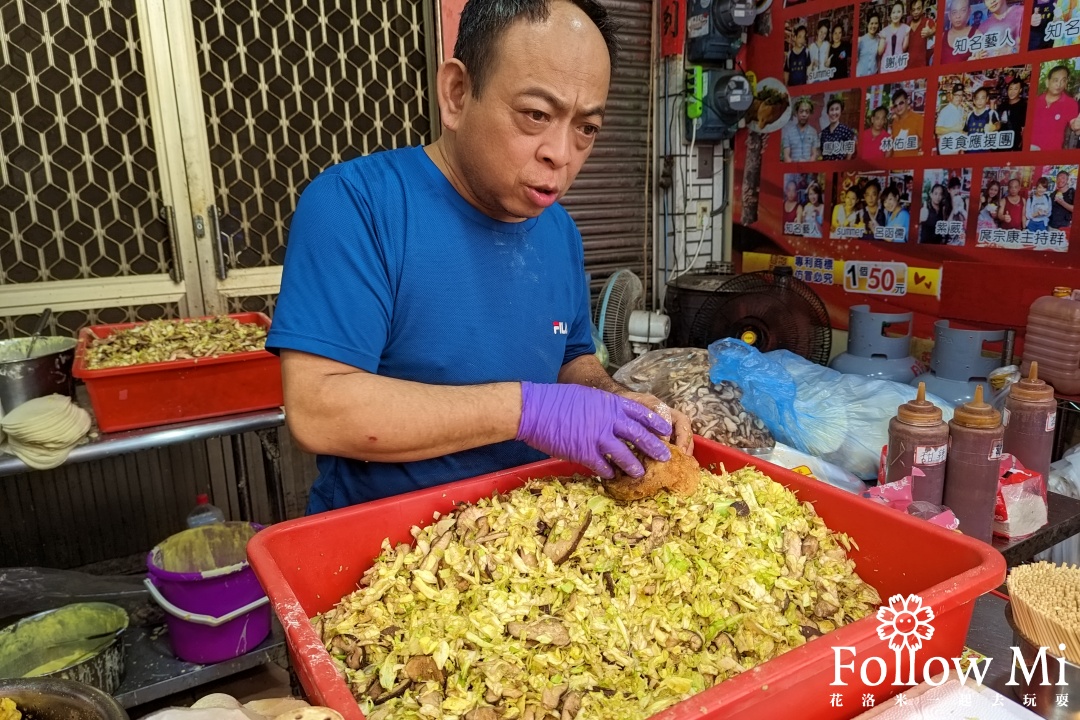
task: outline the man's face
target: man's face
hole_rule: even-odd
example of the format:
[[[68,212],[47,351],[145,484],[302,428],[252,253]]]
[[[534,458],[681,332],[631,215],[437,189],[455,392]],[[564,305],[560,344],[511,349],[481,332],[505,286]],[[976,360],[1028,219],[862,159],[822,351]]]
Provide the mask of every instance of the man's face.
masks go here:
[[[962,104],[964,97],[964,93],[961,89],[960,91],[954,91],[951,98],[952,104],[956,105],[958,106]]]
[[[1007,89],[1007,94],[1010,101],[1015,101],[1019,99],[1021,95],[1022,89],[1022,85],[1018,83],[1010,83]]]
[[[879,199],[879,191],[875,186],[871,185],[864,190],[864,200],[868,207],[876,207]]]
[[[981,110],[985,108],[987,104],[988,98],[987,93],[983,92],[977,92],[974,96],[973,100],[975,108]]]
[[[507,29],[494,50],[495,56],[479,100],[467,88],[454,130],[457,159],[462,176],[475,202],[491,217],[509,222],[537,216],[566,193],[591,151],[601,123],[610,81],[610,61],[607,47],[598,29],[580,9],[568,2],[553,2],[549,19],[539,23],[520,20]]]
[[[908,109],[908,98],[902,96],[892,101],[892,111],[896,117],[903,117],[906,113]]]
[[[807,124],[812,112],[810,106],[804,103],[799,105],[797,112],[797,121],[799,126],[804,126]]]
[[[955,0],[949,11],[949,17],[953,27],[958,29],[963,27],[968,23],[969,9],[969,3],[965,0]]]
[[[796,47],[801,49],[805,45],[806,41],[806,29],[801,29],[796,32],[794,43]]]
[[[1068,174],[1064,172],[1060,172],[1056,178],[1056,188],[1059,190],[1063,190],[1067,188],[1069,179]]]
[[[871,121],[872,127],[876,130],[882,130],[885,126],[887,119],[887,111],[879,110],[873,113]]]
[[[1068,73],[1062,70],[1058,70],[1049,76],[1047,82],[1047,94],[1055,97],[1061,95],[1064,91],[1067,85]]]
[[[913,20],[917,21],[922,18],[923,12],[923,3],[917,0],[911,4],[911,14]]]

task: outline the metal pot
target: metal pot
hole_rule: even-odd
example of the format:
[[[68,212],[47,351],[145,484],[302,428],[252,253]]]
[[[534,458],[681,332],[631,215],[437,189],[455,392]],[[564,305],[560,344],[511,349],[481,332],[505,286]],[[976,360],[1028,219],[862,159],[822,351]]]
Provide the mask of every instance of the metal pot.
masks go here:
[[[25,358],[32,338],[0,340],[0,408],[6,413],[28,400],[56,393],[73,397],[72,367],[77,341],[70,337],[46,336],[38,337],[33,346],[33,358]]]
[[[120,635],[128,624],[128,615],[122,607],[108,603],[91,602],[73,604],[27,617],[0,631],[0,677],[9,678],[44,677],[74,680],[97,688],[111,695],[119,688],[124,672],[124,647]]]
[[[21,678],[17,679],[0,679],[0,697],[11,698],[27,720],[128,720],[128,714],[112,697],[97,689],[75,681],[50,678]]]
[[[1041,668],[1032,675],[1032,682],[1028,682],[1019,668],[1015,671],[1016,686],[1012,689],[1020,702],[1026,696],[1034,696],[1035,704],[1027,708],[1049,720],[1080,720],[1080,667],[1066,660],[1064,664],[1064,673],[1065,685],[1055,685],[1059,675],[1059,659],[1047,649],[1046,653],[1047,679],[1051,684],[1043,686]],[[1011,610],[1011,604],[1006,604],[1005,616],[1013,632],[1013,644],[1018,648],[1027,668],[1033,668],[1040,648],[1025,638],[1015,624]],[[1069,691],[1074,684],[1078,688],[1075,694]],[[1060,707],[1058,700],[1062,695],[1064,701]],[[1056,654],[1058,648],[1052,648]]]

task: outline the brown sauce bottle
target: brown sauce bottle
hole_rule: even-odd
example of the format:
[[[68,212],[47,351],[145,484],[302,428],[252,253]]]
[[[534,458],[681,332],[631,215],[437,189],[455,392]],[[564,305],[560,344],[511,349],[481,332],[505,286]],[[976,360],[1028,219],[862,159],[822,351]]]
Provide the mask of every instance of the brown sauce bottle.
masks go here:
[[[916,399],[899,406],[895,417],[890,420],[888,435],[888,451],[886,463],[886,482],[893,483],[911,475],[912,500],[942,505],[949,436],[949,426],[943,421],[941,409],[925,399],[925,383],[920,382]]]
[[[946,468],[944,503],[957,515],[962,533],[991,543],[996,498],[1000,472],[1000,463],[1003,452],[1003,428],[1001,424],[1001,413],[983,401],[983,386],[978,384],[973,401],[957,407],[949,424],[950,444]]]
[[[1012,385],[1007,398],[1003,415],[1004,435],[1004,451],[1014,456],[1029,470],[1042,474],[1044,481],[1048,480],[1055,431],[1057,405],[1053,387],[1038,378],[1038,362],[1031,362],[1029,376]]]

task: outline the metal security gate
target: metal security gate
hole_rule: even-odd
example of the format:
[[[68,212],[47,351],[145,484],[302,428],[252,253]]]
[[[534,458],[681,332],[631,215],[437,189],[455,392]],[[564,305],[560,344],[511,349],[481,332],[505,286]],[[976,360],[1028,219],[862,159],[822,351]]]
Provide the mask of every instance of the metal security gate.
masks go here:
[[[73,335],[84,325],[241,310],[273,311],[290,217],[305,184],[328,165],[376,150],[430,141],[432,111],[427,89],[433,30],[426,0],[191,0],[0,0],[0,338],[27,335],[43,306],[55,310],[51,333]],[[147,550],[147,543],[180,528],[193,489],[228,484],[228,462],[215,460],[229,443],[258,447],[254,434],[120,459],[0,479],[0,505],[20,515],[17,535],[0,534],[0,564],[82,565]],[[311,465],[283,440],[286,494],[292,514],[301,511]],[[124,531],[95,534],[95,543],[85,542],[89,508],[95,524]],[[267,483],[254,463],[248,482],[259,492]],[[221,507],[232,507],[227,498],[214,498]]]
[[[611,273],[620,268],[630,268],[646,283],[651,282],[651,204],[649,174],[652,58],[653,4],[650,0],[602,0],[604,4],[621,25],[621,59],[610,89],[603,126],[591,155],[562,203],[574,219],[583,237],[586,269],[591,273],[593,291],[597,291]]]

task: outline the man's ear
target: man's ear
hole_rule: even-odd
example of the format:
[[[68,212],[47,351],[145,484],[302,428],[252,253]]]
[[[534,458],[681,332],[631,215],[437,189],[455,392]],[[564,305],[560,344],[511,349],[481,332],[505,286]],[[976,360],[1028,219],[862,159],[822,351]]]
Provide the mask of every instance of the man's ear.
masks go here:
[[[443,63],[438,70],[437,79],[437,92],[442,124],[444,128],[452,131],[457,129],[464,111],[465,105],[471,93],[471,84],[468,72],[462,62],[454,57]]]

